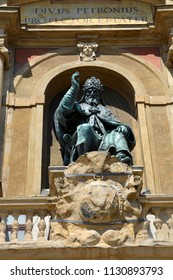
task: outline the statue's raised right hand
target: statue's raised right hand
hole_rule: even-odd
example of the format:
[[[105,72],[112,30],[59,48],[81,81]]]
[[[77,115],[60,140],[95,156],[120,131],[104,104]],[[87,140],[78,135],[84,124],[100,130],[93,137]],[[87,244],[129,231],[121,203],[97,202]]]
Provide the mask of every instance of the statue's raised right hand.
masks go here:
[[[79,72],[77,71],[72,75],[71,80],[71,84],[74,88],[75,90],[79,91],[80,87],[80,85]]]

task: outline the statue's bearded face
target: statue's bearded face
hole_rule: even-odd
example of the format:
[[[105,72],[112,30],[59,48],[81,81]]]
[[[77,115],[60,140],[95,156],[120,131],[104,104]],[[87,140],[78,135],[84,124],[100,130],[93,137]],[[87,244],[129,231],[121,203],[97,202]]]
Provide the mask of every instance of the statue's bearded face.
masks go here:
[[[90,88],[86,90],[85,95],[85,102],[90,105],[96,105],[100,103],[101,103],[101,99],[99,90],[95,88]]]

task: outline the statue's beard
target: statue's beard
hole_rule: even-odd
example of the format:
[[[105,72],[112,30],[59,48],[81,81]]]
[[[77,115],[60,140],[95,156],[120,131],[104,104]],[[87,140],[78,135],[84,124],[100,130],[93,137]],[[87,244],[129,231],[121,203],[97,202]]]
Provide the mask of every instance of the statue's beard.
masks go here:
[[[95,99],[91,98],[90,98],[86,100],[86,103],[92,106],[97,106],[99,103],[99,101]]]

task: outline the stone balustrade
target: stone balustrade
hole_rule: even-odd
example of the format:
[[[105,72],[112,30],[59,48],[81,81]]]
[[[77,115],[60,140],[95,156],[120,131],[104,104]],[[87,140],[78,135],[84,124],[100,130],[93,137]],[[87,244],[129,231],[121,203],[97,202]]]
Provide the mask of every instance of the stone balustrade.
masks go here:
[[[46,242],[51,241],[49,233],[50,229],[50,221],[54,219],[56,211],[56,204],[58,199],[57,197],[41,196],[40,197],[18,198],[13,199],[1,198],[0,201],[0,244],[12,244],[18,242],[38,242],[42,241]],[[160,244],[164,243],[173,244],[173,197],[161,195],[149,195],[140,195],[139,200],[143,208],[141,218],[145,220],[139,227],[136,233],[136,245],[146,243],[146,235],[151,245],[151,239],[153,244]]]
[[[146,216],[150,223],[150,231],[155,244],[162,243],[172,243],[173,245],[173,196],[157,195],[147,195],[146,197],[142,198],[141,199],[143,206],[143,215]]]
[[[47,259],[71,259],[75,257],[77,259],[96,259],[109,258],[111,251],[111,259],[120,259],[125,257],[129,259],[142,258],[140,259],[151,258],[159,259],[162,258],[167,259],[172,258],[173,238],[173,197],[161,195],[152,195],[148,194],[139,196],[139,201],[143,208],[140,218],[144,220],[135,227],[135,240],[128,245],[129,240],[122,245],[118,244],[102,245],[103,244],[81,246],[72,242],[68,245],[64,247],[63,240],[63,231],[56,238],[52,238],[51,226],[56,218],[57,212],[57,203],[59,198],[55,196],[46,196],[23,198],[0,198],[0,259],[45,259],[45,249]],[[126,225],[121,230],[121,234],[126,236]],[[75,229],[76,225],[71,224],[71,230]],[[143,246],[147,246],[147,257],[145,251]],[[127,230],[130,230],[129,225]]]
[[[8,199],[4,198],[0,200],[0,244],[4,243],[9,242],[13,243],[23,241],[21,242],[45,241],[48,239],[49,233],[49,222],[50,218],[54,215],[54,210],[55,206],[53,198],[45,197],[31,197],[33,198]]]

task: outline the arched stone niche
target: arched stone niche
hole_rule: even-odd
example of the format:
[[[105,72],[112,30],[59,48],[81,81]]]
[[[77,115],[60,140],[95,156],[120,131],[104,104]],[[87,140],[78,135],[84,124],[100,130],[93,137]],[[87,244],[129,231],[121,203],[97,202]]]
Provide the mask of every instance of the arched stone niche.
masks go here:
[[[47,181],[45,174],[47,173],[47,166],[57,166],[62,165],[62,160],[61,155],[59,149],[59,145],[55,136],[53,128],[53,116],[56,109],[62,97],[67,90],[70,86],[71,76],[75,71],[80,71],[80,78],[81,88],[86,79],[92,76],[94,76],[100,79],[104,87],[104,91],[102,94],[102,99],[105,105],[111,108],[111,109],[118,118],[124,122],[127,123],[137,131],[136,124],[136,118],[135,95],[134,88],[127,79],[118,73],[106,68],[98,66],[84,66],[71,69],[63,72],[51,80],[46,89],[45,94],[44,122],[43,143],[43,159],[42,163],[43,171],[42,181],[45,186]],[[79,95],[78,99],[80,99],[82,95],[82,90]],[[59,89],[56,85],[60,85],[61,91]]]
[[[4,194],[7,196],[23,196],[39,194],[41,187],[47,187],[47,177],[46,177],[48,165],[57,165],[61,164],[61,159],[57,143],[52,132],[52,116],[56,106],[64,93],[70,86],[71,75],[77,70],[80,72],[81,84],[89,77],[94,75],[100,79],[106,90],[103,98],[106,105],[110,107],[121,120],[129,124],[132,128],[136,136],[137,144],[133,152],[134,162],[135,165],[144,165],[146,186],[150,186],[152,192],[156,192],[155,183],[154,171],[156,167],[152,168],[156,150],[153,155],[150,147],[155,145],[154,140],[151,139],[153,127],[150,122],[152,112],[145,100],[151,97],[164,96],[167,92],[166,84],[160,73],[149,64],[131,55],[116,53],[100,55],[98,59],[90,63],[79,61],[77,54],[59,52],[57,51],[42,56],[41,58],[32,60],[29,67],[25,67],[19,72],[14,81],[14,92],[11,92],[7,103],[8,110],[7,115],[8,133],[6,133],[5,155],[3,172],[4,184]]]

